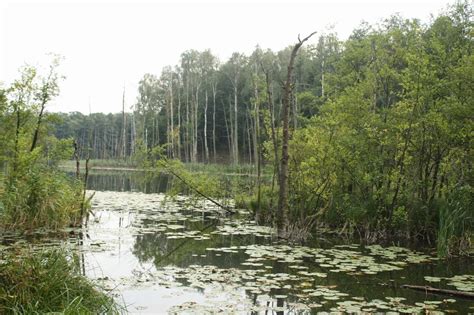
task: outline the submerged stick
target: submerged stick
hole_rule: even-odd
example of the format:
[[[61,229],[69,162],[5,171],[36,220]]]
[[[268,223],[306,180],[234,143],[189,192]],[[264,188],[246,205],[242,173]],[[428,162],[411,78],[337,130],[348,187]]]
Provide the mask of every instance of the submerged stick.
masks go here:
[[[474,301],[474,293],[455,290],[443,289],[434,288],[429,286],[407,285],[403,285],[400,287],[419,291],[421,291],[427,293],[441,295],[447,295],[468,299],[473,299]]]

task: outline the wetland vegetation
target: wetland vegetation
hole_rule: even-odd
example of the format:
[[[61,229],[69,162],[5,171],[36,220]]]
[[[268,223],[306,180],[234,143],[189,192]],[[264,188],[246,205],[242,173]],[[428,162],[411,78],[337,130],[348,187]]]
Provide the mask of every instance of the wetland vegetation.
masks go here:
[[[474,106],[473,7],[468,1],[457,3],[427,23],[392,16],[375,25],[361,24],[346,41],[331,33],[298,38],[295,44],[278,52],[256,48],[250,55],[235,53],[223,63],[209,51],[183,51],[178,65],[165,67],[159,75],[145,74],[139,84],[139,97],[129,112],[111,114],[51,113],[46,108],[58,94],[62,78],[57,69],[61,59],[55,58],[43,74],[40,68],[25,66],[11,86],[0,87],[0,313],[150,313],[193,314],[197,313],[300,314],[324,312],[345,313],[474,313],[474,235],[472,145]],[[441,294],[410,290],[420,286]]]

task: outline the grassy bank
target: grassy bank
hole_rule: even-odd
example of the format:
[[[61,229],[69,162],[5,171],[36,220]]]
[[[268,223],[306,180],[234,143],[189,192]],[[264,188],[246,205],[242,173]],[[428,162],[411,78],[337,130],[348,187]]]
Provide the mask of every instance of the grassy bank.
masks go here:
[[[33,252],[29,250],[15,250],[7,253],[3,252],[3,258],[0,264],[0,314],[35,314],[52,313],[75,314],[116,314],[120,312],[112,297],[106,294],[102,290],[80,274],[78,260],[62,250],[48,250],[40,252]]]

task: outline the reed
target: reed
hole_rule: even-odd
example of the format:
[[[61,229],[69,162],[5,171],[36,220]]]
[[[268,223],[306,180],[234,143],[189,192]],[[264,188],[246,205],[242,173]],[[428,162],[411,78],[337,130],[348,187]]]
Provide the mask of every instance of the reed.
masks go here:
[[[36,251],[22,249],[16,249],[4,254],[4,258],[0,264],[0,314],[42,314],[47,313],[80,314],[119,314],[122,310],[109,294],[105,293],[97,286],[80,274],[79,266],[70,254],[63,249]]]

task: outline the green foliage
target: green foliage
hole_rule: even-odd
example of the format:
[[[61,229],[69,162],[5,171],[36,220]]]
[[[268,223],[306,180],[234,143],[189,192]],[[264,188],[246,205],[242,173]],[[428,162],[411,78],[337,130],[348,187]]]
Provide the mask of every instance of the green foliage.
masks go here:
[[[157,147],[148,151],[148,153],[143,155],[147,156],[147,160],[142,165],[149,173],[152,176],[157,173],[166,173],[172,175],[172,179],[167,193],[172,198],[180,194],[184,194],[195,197],[188,200],[192,202],[202,198],[205,196],[218,200],[224,200],[232,196],[231,185],[225,181],[221,174],[207,173],[189,171],[181,161],[177,160],[171,160],[166,158],[165,147]]]
[[[112,298],[104,293],[87,279],[80,275],[79,265],[63,250],[48,250],[40,252],[34,252],[30,250],[17,250],[12,252],[6,252],[0,264],[0,314],[41,314],[55,312],[59,312],[63,314],[114,314],[119,313],[119,309]]]
[[[275,214],[274,209],[278,202],[278,196],[277,194],[278,190],[272,189],[270,185],[262,185],[261,188],[260,204],[258,201],[258,191],[254,188],[251,194],[244,191],[236,192],[235,197],[235,204],[237,208],[246,208],[252,211],[255,216],[257,223],[261,224],[270,225],[274,223]]]
[[[207,196],[215,198],[225,198],[230,196],[230,191],[225,189],[220,179],[216,174],[208,173],[201,173],[197,174],[191,171],[188,171],[183,163],[177,160],[169,161],[159,160],[156,164],[158,170],[162,170],[165,172],[170,171],[179,176],[183,180],[173,179],[170,194],[177,194],[182,193],[200,198],[203,197],[196,194],[196,190]]]
[[[297,222],[306,217],[318,216],[318,223],[353,232],[372,240],[382,237],[407,236],[411,238],[432,239],[438,235],[440,254],[445,255],[453,251],[462,252],[472,237],[471,217],[468,213],[468,200],[472,205],[472,196],[464,192],[472,190],[472,163],[471,154],[473,127],[473,80],[474,74],[472,50],[472,13],[468,6],[459,4],[433,21],[431,25],[421,25],[419,21],[402,19],[397,16],[388,19],[377,28],[363,25],[344,43],[344,48],[332,65],[334,71],[327,74],[325,88],[330,97],[324,99],[322,105],[318,105],[319,97],[308,90],[298,94],[303,114],[308,117],[303,128],[295,129],[290,146],[290,221]],[[271,143],[264,145],[270,161],[273,157]],[[463,187],[463,198],[455,187]],[[256,199],[254,195],[248,204],[253,204]],[[272,194],[266,187],[263,194]],[[455,205],[454,200],[465,203]],[[317,108],[314,116],[310,110]]]
[[[462,213],[444,210],[456,187],[472,187],[472,146],[474,103],[473,9],[468,0],[457,3],[427,23],[394,15],[373,26],[363,22],[346,41],[340,41],[335,34],[323,34],[315,45],[302,48],[295,62],[291,115],[292,138],[290,148],[289,202],[291,206],[290,221],[301,222],[306,218],[317,217],[319,226],[324,225],[350,232],[356,231],[372,240],[379,238],[402,237],[431,240],[438,236],[450,238],[449,234],[438,233],[439,221]],[[158,160],[150,156],[150,148],[167,143],[165,157],[194,163],[187,169],[217,173],[213,166],[195,167],[197,161],[249,161],[255,174],[260,144],[264,165],[277,166],[280,159],[282,140],[281,116],[282,91],[279,86],[285,79],[291,47],[275,52],[257,47],[249,57],[235,52],[230,59],[221,64],[207,51],[190,50],[183,53],[178,66],[164,68],[161,75],[146,74],[139,84],[139,98],[133,114],[126,116],[126,121],[131,122],[125,137],[131,141],[128,153],[136,161],[151,167]],[[77,113],[67,116],[62,135],[85,135],[89,144],[94,138],[96,158],[118,157],[123,121],[121,115],[82,115]],[[264,217],[270,217],[274,206],[274,194],[278,189],[278,167],[274,167],[272,183],[264,183],[260,195],[252,190],[259,186],[237,182],[234,188],[225,188],[228,193],[238,193],[238,199]],[[172,165],[191,183],[217,196],[222,195],[222,181],[187,172],[182,165]],[[28,96],[30,78],[36,74],[27,70],[15,88]],[[22,122],[32,115],[21,103],[12,103],[22,110]],[[209,159],[208,143],[216,145]],[[14,144],[4,146],[12,151]],[[12,121],[6,123],[14,130]],[[257,135],[257,124],[261,132]]]
[[[58,94],[58,83],[60,76],[56,73],[57,59],[55,59],[51,66],[47,77],[40,76],[36,68],[28,66],[22,69],[20,79],[14,81],[11,87],[0,92],[0,200],[0,224],[4,227],[19,229],[32,229],[40,227],[57,228],[81,222],[80,211],[83,206],[82,197],[83,187],[78,180],[70,178],[58,171],[56,167],[59,161],[72,155],[73,150],[72,139],[58,139],[52,135],[52,125],[58,121],[57,115],[50,115],[43,110],[49,100]]]

